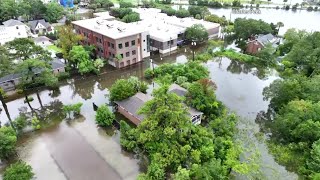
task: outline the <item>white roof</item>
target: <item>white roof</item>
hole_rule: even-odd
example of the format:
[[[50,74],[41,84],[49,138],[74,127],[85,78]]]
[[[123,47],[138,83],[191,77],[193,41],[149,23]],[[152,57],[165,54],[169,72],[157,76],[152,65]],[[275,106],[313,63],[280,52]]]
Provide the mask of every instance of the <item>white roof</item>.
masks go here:
[[[138,34],[147,31],[131,23],[126,23],[116,20],[105,20],[105,19],[101,17],[97,17],[97,18],[88,19],[76,21],[71,22],[74,24],[103,35],[109,37],[113,39],[118,39]]]
[[[178,34],[185,33],[186,28],[190,27],[195,24],[202,24],[207,30],[219,27],[219,24],[195,19],[190,17],[186,18],[178,18],[174,16],[169,16],[163,13],[162,14],[160,9],[150,8],[132,8],[134,12],[139,13],[141,21],[137,22],[129,23],[125,23],[120,21],[114,20],[114,16],[110,16],[108,12],[102,12],[93,14],[98,18],[76,21],[72,22],[72,23],[102,34],[111,38],[116,39],[148,31],[151,38],[161,42],[169,41],[171,39],[177,39]],[[105,25],[111,24],[113,28],[109,28]],[[124,29],[121,33],[117,28]]]

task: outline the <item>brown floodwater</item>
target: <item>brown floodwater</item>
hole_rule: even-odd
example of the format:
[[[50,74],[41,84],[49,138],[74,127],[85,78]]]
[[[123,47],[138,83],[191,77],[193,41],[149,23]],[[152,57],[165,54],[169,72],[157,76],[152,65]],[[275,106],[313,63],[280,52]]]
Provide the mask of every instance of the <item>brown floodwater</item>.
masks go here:
[[[100,76],[76,77],[61,84],[59,91],[43,90],[39,91],[39,96],[44,107],[42,111],[47,124],[52,124],[49,128],[23,138],[19,144],[19,156],[33,167],[37,179],[55,180],[72,179],[78,180],[99,179],[136,179],[139,173],[145,170],[144,164],[139,161],[134,155],[123,150],[119,143],[120,132],[115,128],[103,129],[96,126],[95,121],[95,113],[93,109],[93,103],[99,106],[103,104],[109,104],[108,89],[117,79],[135,76],[143,79],[143,73],[150,65],[150,60],[124,69],[117,70],[110,67],[105,68]],[[248,123],[253,133],[250,139],[261,154],[262,173],[266,179],[297,179],[296,175],[287,171],[284,167],[276,163],[268,151],[266,144],[256,139],[253,132],[259,132],[259,127],[254,121],[258,112],[267,109],[269,102],[263,100],[262,90],[278,77],[275,71],[271,70],[266,72],[251,66],[224,58],[220,58],[205,64],[210,69],[210,77],[217,85],[216,95],[230,110],[234,111]],[[192,54],[191,50],[187,48],[182,48],[177,52],[165,57],[151,56],[156,65],[164,63],[185,63]],[[82,102],[81,116],[69,121],[65,120],[61,112],[62,104],[68,104]],[[16,98],[7,103],[11,117],[17,117],[20,113],[31,112],[23,97]],[[36,93],[30,93],[34,100],[30,105],[35,109],[42,109],[38,99]],[[0,113],[0,120],[4,123],[8,121],[5,113]],[[154,86],[149,85],[149,94]],[[119,121],[123,116],[117,116]]]

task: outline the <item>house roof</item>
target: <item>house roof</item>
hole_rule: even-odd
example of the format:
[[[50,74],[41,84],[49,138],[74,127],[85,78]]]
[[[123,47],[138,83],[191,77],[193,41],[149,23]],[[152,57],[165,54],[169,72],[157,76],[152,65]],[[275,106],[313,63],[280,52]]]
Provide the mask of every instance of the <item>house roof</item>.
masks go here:
[[[185,96],[187,92],[188,91],[184,88],[176,84],[173,84],[169,87],[168,92],[172,92],[178,95],[179,96]]]
[[[138,114],[138,111],[145,103],[153,98],[152,96],[138,92],[138,93],[131,97],[121,101],[116,101],[114,102],[123,108],[131,114],[136,117],[141,121],[144,119],[144,115],[142,114]],[[171,93],[175,93],[179,96],[184,96],[187,92],[187,90],[176,84],[172,84],[169,88],[168,92]],[[188,110],[188,113],[190,116],[203,114],[203,113],[195,109],[184,104],[185,108],[186,106]]]
[[[21,76],[21,74],[17,73],[13,74],[11,74],[4,76],[0,78],[0,83],[8,82],[9,81],[20,78]],[[65,67],[65,63],[64,65],[60,60],[56,59],[54,59],[54,60],[50,62],[51,66],[53,70],[59,69]],[[33,71],[37,74],[41,72],[41,69],[37,68],[39,69],[34,69]]]
[[[138,114],[138,110],[148,101],[152,99],[152,97],[146,94],[144,94],[140,92],[138,92],[138,93],[131,97],[121,101],[115,101],[115,103],[122,107],[134,116],[143,121],[144,115],[140,114]]]
[[[263,34],[258,35],[257,40],[258,41],[263,45],[266,45],[268,43],[275,43],[273,42],[275,38],[275,36],[273,36],[273,35],[269,33],[270,34],[262,35]]]
[[[3,25],[7,27],[19,25],[25,25],[23,23],[17,20],[11,19],[6,21],[5,22],[4,20]]]
[[[36,27],[38,23],[40,23],[46,28],[51,27],[49,26],[52,26],[43,19],[39,19],[41,20],[37,20],[29,21],[28,23],[31,29],[34,30],[35,30]]]
[[[33,38],[34,42],[37,43],[47,41],[48,41],[52,40],[45,36],[40,36],[38,37]]]

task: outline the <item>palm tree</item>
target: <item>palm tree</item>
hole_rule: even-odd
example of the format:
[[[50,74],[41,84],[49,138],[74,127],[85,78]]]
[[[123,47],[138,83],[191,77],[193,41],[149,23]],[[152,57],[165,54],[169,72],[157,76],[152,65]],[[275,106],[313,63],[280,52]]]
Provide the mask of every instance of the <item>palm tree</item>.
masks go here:
[[[277,31],[278,31],[277,34],[279,33],[280,26],[281,27],[285,26],[284,25],[284,23],[280,22],[279,22],[276,24],[278,28]]]

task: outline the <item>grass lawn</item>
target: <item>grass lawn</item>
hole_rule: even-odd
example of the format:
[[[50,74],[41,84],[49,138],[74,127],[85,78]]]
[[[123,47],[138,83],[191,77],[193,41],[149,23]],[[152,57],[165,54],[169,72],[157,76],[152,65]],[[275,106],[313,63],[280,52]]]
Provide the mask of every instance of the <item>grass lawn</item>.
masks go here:
[[[46,49],[54,51],[57,53],[63,51],[55,45],[51,45],[46,47],[48,48]]]

